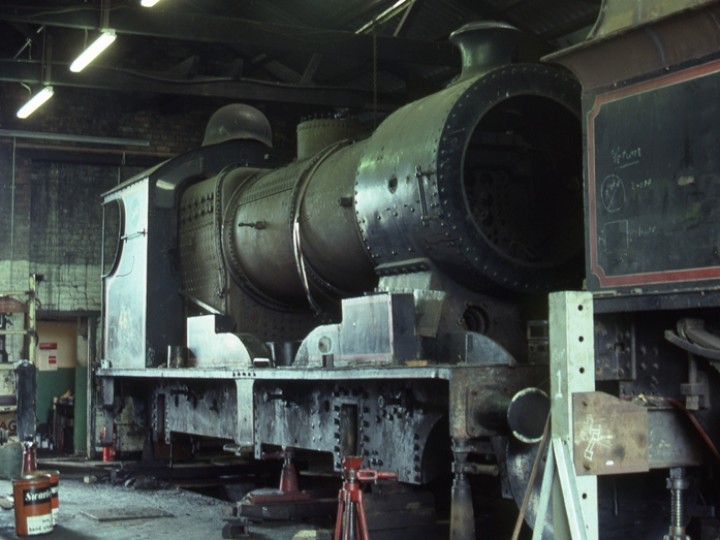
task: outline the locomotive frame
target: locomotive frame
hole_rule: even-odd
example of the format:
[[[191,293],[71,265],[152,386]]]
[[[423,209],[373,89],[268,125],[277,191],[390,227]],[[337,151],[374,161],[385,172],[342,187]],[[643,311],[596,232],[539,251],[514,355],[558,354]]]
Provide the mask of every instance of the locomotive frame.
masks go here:
[[[258,130],[244,130],[239,139],[215,142],[142,173],[104,196],[108,213],[116,203],[122,248],[104,278],[104,352],[100,371],[103,444],[115,443],[120,452],[139,452],[150,443],[168,442],[173,432],[231,440],[230,450],[260,458],[271,447],[301,448],[332,455],[332,470],[342,471],[342,458],[359,454],[370,467],[396,472],[402,482],[419,485],[452,473],[451,539],[475,538],[470,474],[499,474],[531,526],[543,519],[533,538],[594,538],[612,534],[685,539],[689,510],[682,501],[690,495],[706,498],[692,508],[696,538],[708,539],[720,529],[714,514],[718,494],[701,478],[714,472],[713,441],[719,436],[713,404],[717,397],[717,253],[708,242],[681,259],[658,256],[664,243],[647,241],[647,224],[669,232],[679,221],[664,218],[661,202],[689,184],[698,189],[674,215],[701,204],[717,183],[712,157],[713,126],[690,132],[684,147],[697,148],[696,176],[680,175],[670,153],[653,155],[652,184],[641,173],[625,207],[617,207],[617,181],[590,183],[631,173],[654,140],[643,128],[644,114],[657,121],[660,105],[637,101],[637,123],[606,105],[686,83],[687,94],[673,99],[687,109],[699,84],[715,89],[707,67],[717,62],[717,28],[706,21],[718,16],[717,2],[691,2],[682,9],[650,14],[608,1],[590,42],[549,58],[568,66],[583,83],[581,117],[585,143],[585,227],[587,292],[550,293],[549,312],[542,306],[545,291],[579,287],[572,231],[582,223],[570,168],[561,168],[551,211],[565,220],[540,223],[558,243],[549,245],[516,214],[521,195],[502,196],[486,186],[516,165],[517,180],[534,167],[552,167],[522,155],[534,130],[516,122],[511,129],[452,138],[483,124],[497,127],[517,115],[551,126],[546,135],[558,161],[572,153],[572,126],[555,113],[573,111],[571,78],[561,68],[508,64],[512,30],[502,25],[479,25],[491,38],[469,37],[468,28],[454,36],[464,50],[464,74],[448,89],[399,110],[365,141],[339,141],[282,167]],[[669,494],[628,489],[627,512],[620,512],[618,484],[632,487],[632,473],[664,481]],[[448,180],[469,176],[465,151],[473,145],[489,166],[457,191]],[[642,507],[645,498],[655,503],[655,518],[641,519],[641,535],[617,518]],[[640,68],[631,57],[596,70],[598,58],[613,57],[630,46],[643,51]],[[712,211],[697,211],[691,224],[704,234],[717,233]],[[688,24],[696,31],[695,48],[682,46]],[[535,105],[553,103],[552,115],[534,116]],[[666,186],[657,198],[643,198],[650,184]],[[522,246],[510,233],[529,233],[536,241]],[[334,228],[326,232],[313,216],[328,216]],[[537,458],[539,441],[549,445],[548,461]],[[607,146],[621,140],[619,163]],[[667,512],[669,525],[656,522],[657,508]],[[533,488],[525,477],[531,471],[543,479]],[[611,261],[620,280],[605,277]],[[637,233],[618,233],[618,220]],[[507,443],[511,437],[524,442],[520,450]],[[680,144],[671,132],[667,148]],[[548,407],[553,430],[545,430]],[[657,281],[664,271],[673,279]],[[686,477],[697,470],[695,484]]]

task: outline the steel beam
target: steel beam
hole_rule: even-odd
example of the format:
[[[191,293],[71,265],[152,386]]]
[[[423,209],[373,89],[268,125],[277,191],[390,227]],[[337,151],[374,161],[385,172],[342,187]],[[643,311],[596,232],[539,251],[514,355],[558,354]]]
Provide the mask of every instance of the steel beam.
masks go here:
[[[362,107],[371,102],[371,92],[324,86],[282,84],[269,82],[227,78],[210,78],[193,80],[167,73],[154,74],[109,68],[97,65],[81,73],[71,73],[65,64],[54,63],[51,76],[42,82],[40,64],[34,61],[0,60],[0,81],[33,84],[45,83],[58,87],[72,87],[126,92],[157,93],[176,95],[239,99],[246,101],[278,102],[347,107]]]
[[[125,5],[111,11],[107,24],[119,34],[131,34],[186,41],[191,41],[241,46],[251,44],[265,51],[295,51],[369,59],[373,57],[373,36],[342,31],[265,23],[230,17],[191,13],[159,7],[150,10]],[[69,5],[64,9],[48,10],[46,2],[25,1],[22,6],[0,7],[0,19],[11,22],[97,31],[100,23],[97,8],[86,4]],[[427,65],[459,65],[459,54],[450,44],[376,35],[378,59]]]

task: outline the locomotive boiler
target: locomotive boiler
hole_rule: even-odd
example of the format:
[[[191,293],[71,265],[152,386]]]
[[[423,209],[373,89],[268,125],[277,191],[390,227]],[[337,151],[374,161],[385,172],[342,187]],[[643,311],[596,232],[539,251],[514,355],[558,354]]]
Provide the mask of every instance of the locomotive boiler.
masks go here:
[[[103,353],[97,375],[99,394],[95,432],[98,445],[114,444],[119,454],[174,457],[171,443],[179,436],[218,443],[243,456],[311,454],[313,470],[340,472],[347,457],[365,467],[394,473],[404,486],[448,484],[452,539],[475,539],[475,524],[482,522],[485,537],[507,538],[488,528],[487,512],[472,514],[494,495],[514,498],[535,539],[614,538],[709,540],[720,537],[717,482],[717,405],[720,371],[718,203],[720,168],[717,161],[720,72],[719,1],[707,0],[653,4],[606,0],[588,41],[547,58],[555,63],[513,63],[515,30],[503,24],[470,24],[450,36],[462,53],[463,71],[447,88],[394,111],[371,134],[344,117],[309,120],[298,127],[298,157],[289,164],[277,158],[268,121],[256,108],[235,104],[221,109],[209,120],[202,146],[137,175],[104,195]],[[427,537],[432,529],[415,514],[405,536]]]
[[[271,147],[270,125],[259,110],[242,104],[221,108],[209,121],[202,147],[172,159],[121,184],[104,196],[105,238],[103,289],[103,343],[98,441],[126,454],[159,447],[178,433],[223,440],[235,451],[260,457],[277,447],[314,451],[328,457],[329,467],[340,472],[343,458],[358,455],[366,466],[394,472],[404,484],[425,484],[442,475],[454,474],[452,530],[455,538],[474,537],[468,475],[480,472],[499,474],[497,438],[514,438],[530,446],[541,438],[548,414],[547,291],[580,287],[583,257],[581,136],[578,84],[565,69],[549,65],[512,62],[515,30],[502,24],[470,24],[450,37],[462,51],[463,71],[447,88],[398,109],[364,139],[345,119],[312,120],[302,126],[311,136],[294,162],[282,165]]]

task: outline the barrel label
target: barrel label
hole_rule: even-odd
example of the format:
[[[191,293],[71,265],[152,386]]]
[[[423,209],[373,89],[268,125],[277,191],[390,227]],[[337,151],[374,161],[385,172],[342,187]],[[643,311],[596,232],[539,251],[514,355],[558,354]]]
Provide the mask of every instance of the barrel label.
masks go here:
[[[43,534],[53,530],[53,523],[51,513],[35,516],[26,516],[27,532],[28,535]]]
[[[23,501],[25,506],[45,503],[51,500],[52,494],[49,487],[42,488],[32,487],[23,491]]]

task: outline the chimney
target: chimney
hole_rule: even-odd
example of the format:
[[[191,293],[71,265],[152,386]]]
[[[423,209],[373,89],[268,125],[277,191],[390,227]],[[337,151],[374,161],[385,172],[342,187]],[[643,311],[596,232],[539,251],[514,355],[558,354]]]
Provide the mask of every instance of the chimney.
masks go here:
[[[478,76],[499,66],[512,63],[514,54],[518,41],[520,33],[518,29],[506,23],[491,21],[484,21],[466,24],[451,34],[449,39],[451,43],[459,48],[462,56],[462,71],[460,75],[454,82],[458,82],[468,78]]]

